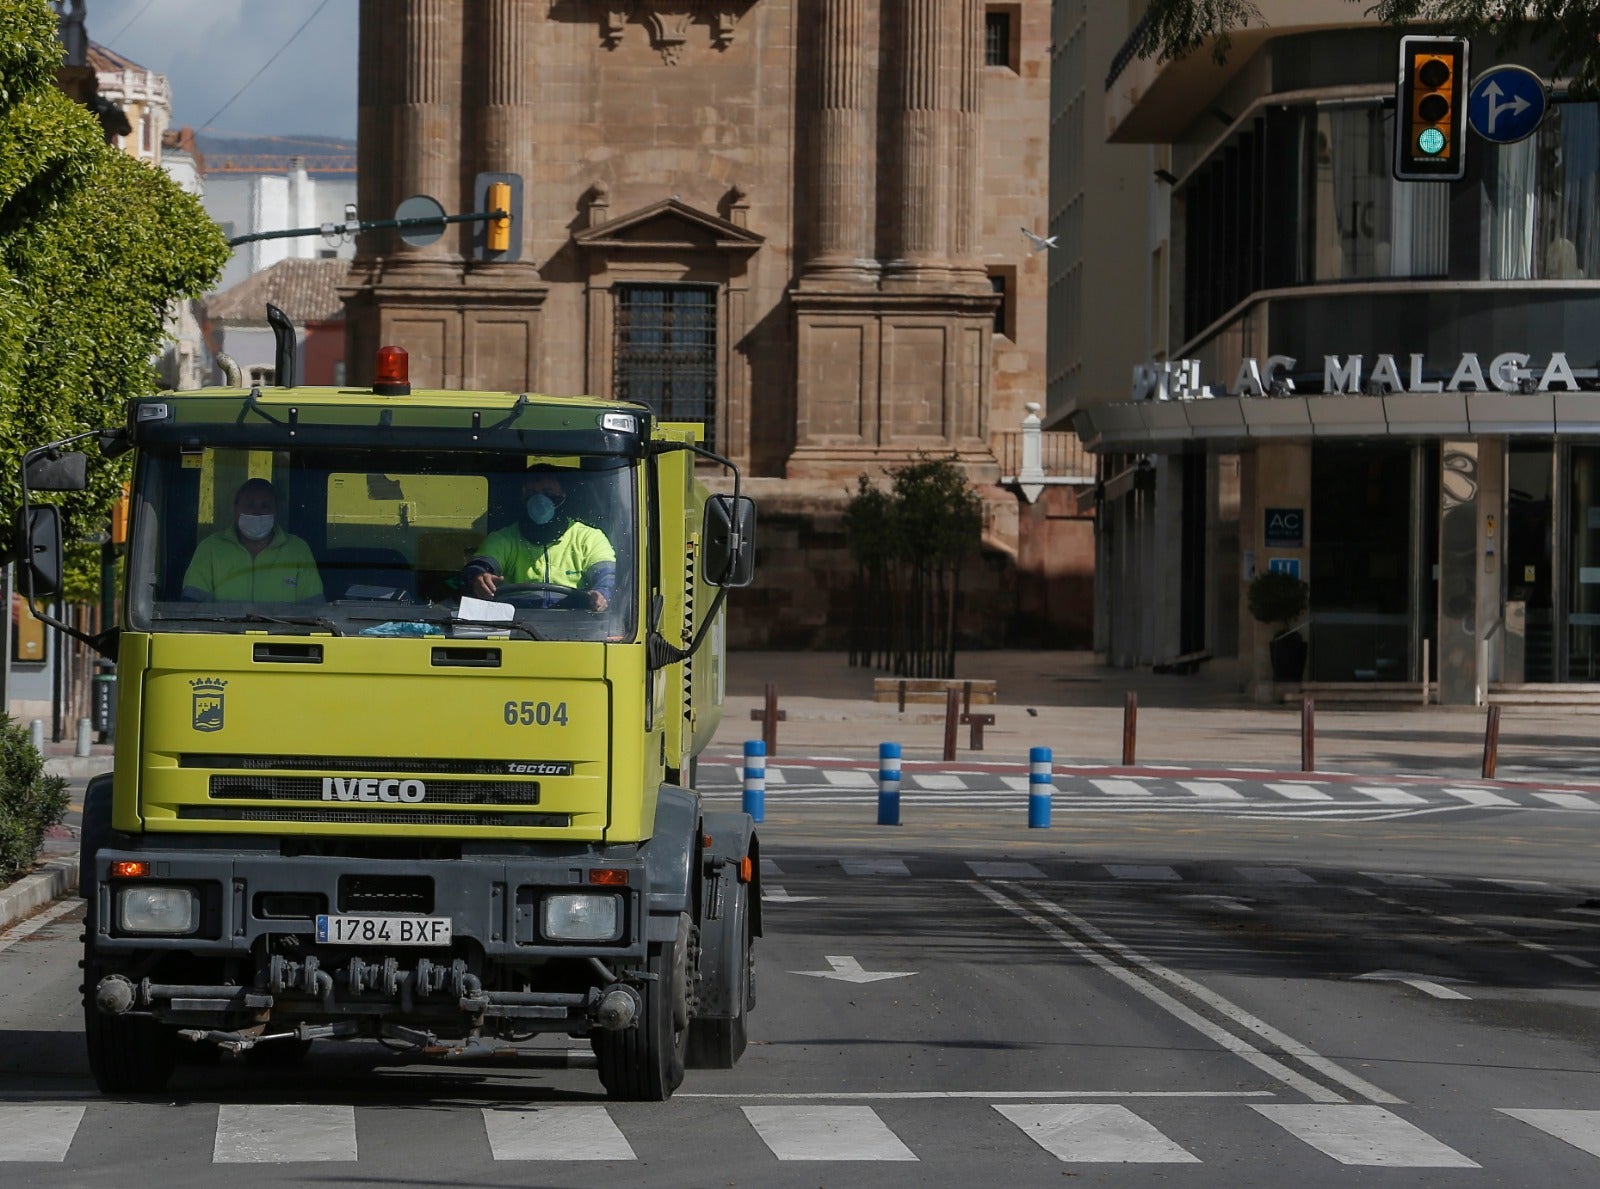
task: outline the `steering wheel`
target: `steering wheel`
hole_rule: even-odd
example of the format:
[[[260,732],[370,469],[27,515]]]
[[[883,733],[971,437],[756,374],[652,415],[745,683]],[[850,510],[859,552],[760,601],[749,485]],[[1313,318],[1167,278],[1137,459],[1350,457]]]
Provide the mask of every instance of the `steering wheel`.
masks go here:
[[[497,587],[494,597],[495,601],[503,601],[517,607],[535,609],[565,606],[576,596],[581,596],[583,592],[577,588],[553,582],[526,582],[522,583],[503,583]],[[551,596],[557,596],[552,602]]]

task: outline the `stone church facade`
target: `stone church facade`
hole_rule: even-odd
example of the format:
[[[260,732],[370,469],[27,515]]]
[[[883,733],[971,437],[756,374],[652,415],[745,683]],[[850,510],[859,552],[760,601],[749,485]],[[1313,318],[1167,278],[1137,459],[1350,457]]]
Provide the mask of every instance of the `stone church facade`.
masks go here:
[[[857,479],[926,453],[958,456],[986,498],[989,544],[981,581],[999,590],[1016,547],[1016,497],[998,487],[997,436],[1018,428],[1028,403],[1044,401],[1045,267],[1020,228],[1043,232],[1047,219],[1049,5],[968,0],[361,0],[357,202],[361,219],[387,219],[408,195],[429,194],[452,213],[475,210],[474,178],[487,170],[521,177],[523,217],[508,261],[474,259],[475,224],[454,225],[436,242],[413,247],[392,231],[362,235],[345,288],[352,381],[361,383],[380,343],[406,347],[415,383],[637,398],[675,419],[703,420],[712,443],[742,466],[762,504],[764,578],[733,627],[744,643],[838,645],[851,574],[838,519]]]

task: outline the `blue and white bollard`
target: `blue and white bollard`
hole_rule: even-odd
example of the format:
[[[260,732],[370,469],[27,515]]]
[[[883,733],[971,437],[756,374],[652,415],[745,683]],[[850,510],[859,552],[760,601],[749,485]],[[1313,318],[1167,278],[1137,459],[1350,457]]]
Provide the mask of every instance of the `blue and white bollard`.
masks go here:
[[[1048,828],[1051,824],[1052,796],[1053,792],[1052,750],[1047,747],[1035,747],[1030,749],[1030,766],[1028,812],[1028,827],[1033,828]]]
[[[749,740],[744,743],[743,795],[742,800],[743,811],[758,823],[763,822],[766,779],[765,744],[764,740]]]
[[[900,825],[901,744],[884,742],[879,745],[879,789],[877,825]]]

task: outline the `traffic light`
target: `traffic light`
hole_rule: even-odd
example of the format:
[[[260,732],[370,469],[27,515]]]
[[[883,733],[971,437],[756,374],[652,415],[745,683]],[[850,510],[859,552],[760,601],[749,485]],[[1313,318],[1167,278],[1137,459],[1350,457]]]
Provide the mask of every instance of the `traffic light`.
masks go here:
[[[1468,44],[1465,38],[1410,36],[1401,37],[1396,102],[1394,177],[1399,180],[1455,180],[1464,176],[1468,90]]]
[[[474,188],[475,211],[486,214],[497,210],[506,212],[505,217],[488,219],[476,224],[474,235],[474,254],[477,259],[494,262],[510,262],[520,258],[522,235],[523,181],[518,174],[486,172],[477,175]]]

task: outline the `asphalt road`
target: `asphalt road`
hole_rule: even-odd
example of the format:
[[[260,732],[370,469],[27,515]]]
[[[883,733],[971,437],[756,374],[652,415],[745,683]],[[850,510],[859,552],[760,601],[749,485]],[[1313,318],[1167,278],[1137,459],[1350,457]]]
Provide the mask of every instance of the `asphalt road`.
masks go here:
[[[1047,831],[978,805],[907,802],[904,826],[879,828],[861,804],[772,799],[763,828],[766,926],[750,1052],[733,1072],[695,1072],[666,1105],[606,1104],[591,1068],[565,1068],[566,1056],[442,1066],[407,1063],[369,1046],[317,1046],[300,1068],[273,1071],[235,1061],[185,1067],[160,1099],[102,1100],[87,1079],[76,999],[80,906],[68,901],[0,939],[0,1184],[211,1186],[222,1171],[232,1185],[902,1186],[980,1183],[1241,1186],[1323,1185],[1586,1186],[1600,1182],[1600,884],[1588,812],[1535,803],[1368,819],[1250,814],[1251,796],[1223,810],[1076,806]]]

